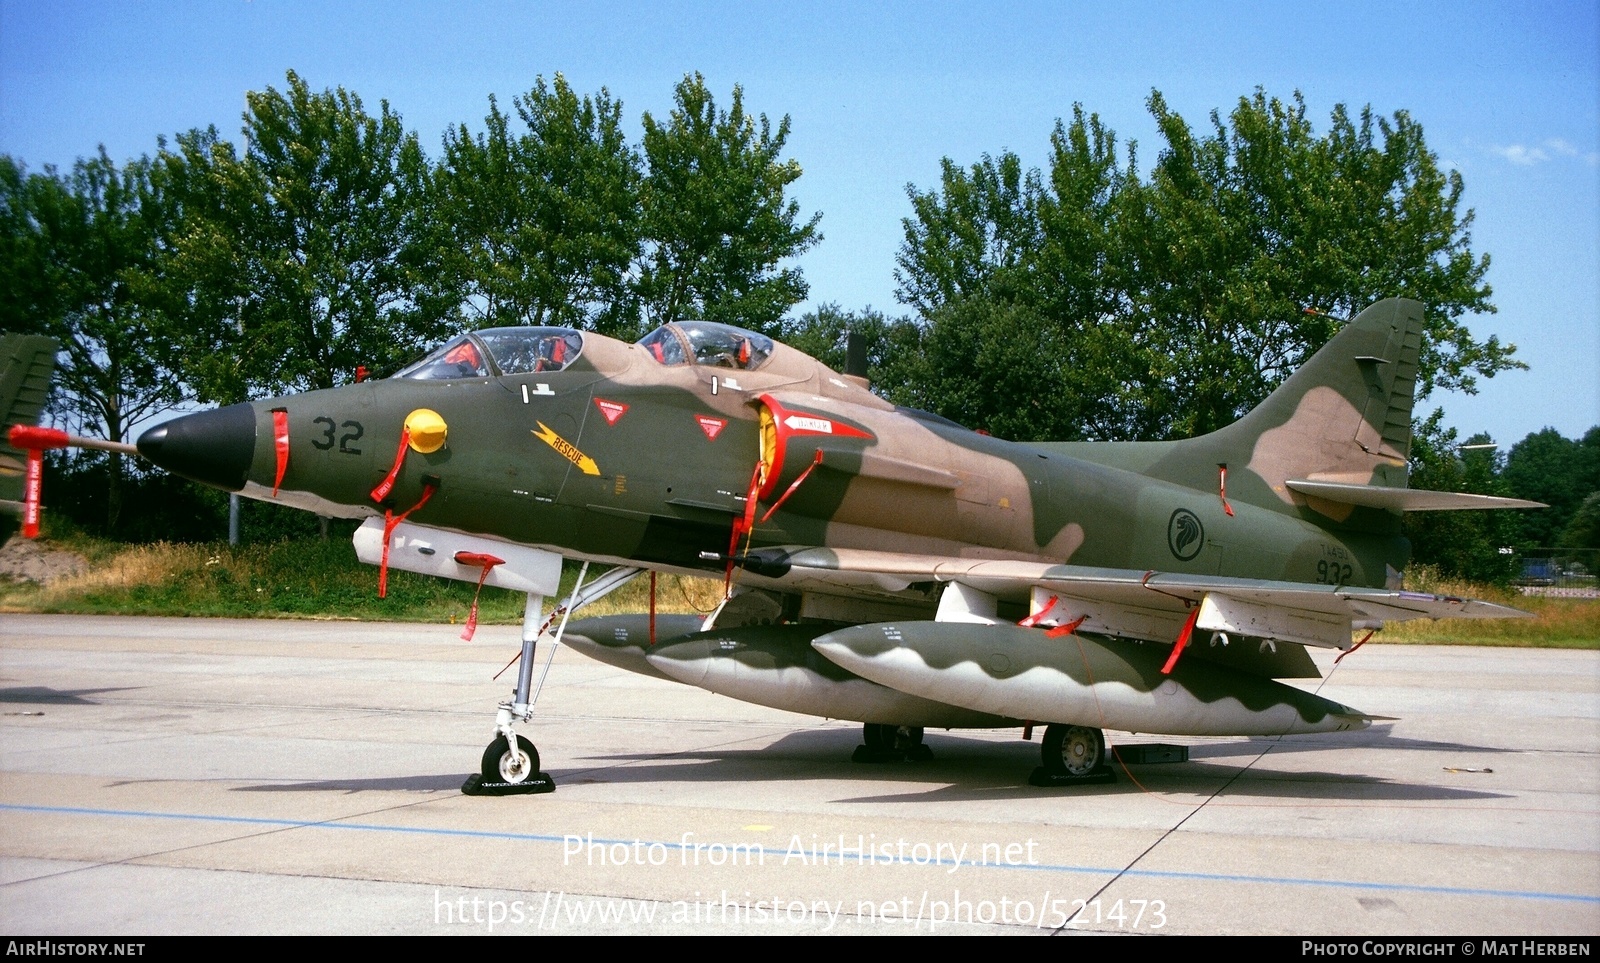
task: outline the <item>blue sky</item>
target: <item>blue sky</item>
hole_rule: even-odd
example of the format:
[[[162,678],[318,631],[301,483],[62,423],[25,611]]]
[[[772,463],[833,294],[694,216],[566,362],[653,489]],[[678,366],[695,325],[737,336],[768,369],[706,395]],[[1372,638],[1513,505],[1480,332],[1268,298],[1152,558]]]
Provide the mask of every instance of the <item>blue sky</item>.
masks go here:
[[[1196,127],[1258,87],[1285,99],[1300,90],[1320,132],[1334,104],[1408,112],[1424,126],[1430,148],[1465,179],[1475,252],[1489,254],[1496,312],[1469,320],[1475,333],[1514,343],[1530,369],[1481,382],[1478,396],[1434,395],[1462,436],[1484,429],[1506,446],[1547,425],[1573,438],[1600,422],[1600,2],[1349,2],[1313,8],[1266,2],[990,3],[307,3],[290,0],[100,2],[0,0],[0,149],[34,168],[69,165],[102,144],[118,162],[156,150],[156,137],[210,124],[237,138],[246,90],[281,87],[290,68],[316,89],[344,86],[374,110],[386,99],[434,156],[449,124],[480,126],[491,92],[503,103],[559,71],[580,94],[606,88],[620,100],[635,141],[641,112],[667,113],[673,85],[688,72],[701,71],[721,102],[740,83],[747,109],[793,120],[788,152],[806,170],[793,191],[805,214],[821,211],[824,241],[800,259],[814,301],[899,312],[892,279],[908,185],[933,186],[943,156],[964,164],[1007,149],[1041,165],[1053,123],[1080,102],[1126,140],[1138,141],[1146,170],[1159,140],[1143,105],[1154,88]]]

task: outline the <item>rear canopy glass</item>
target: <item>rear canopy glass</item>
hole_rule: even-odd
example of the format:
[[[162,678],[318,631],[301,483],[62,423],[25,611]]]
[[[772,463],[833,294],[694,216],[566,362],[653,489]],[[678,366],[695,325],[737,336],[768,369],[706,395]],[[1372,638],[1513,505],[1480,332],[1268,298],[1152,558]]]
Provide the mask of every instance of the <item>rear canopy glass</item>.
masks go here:
[[[765,336],[748,330],[718,323],[701,321],[683,321],[661,326],[637,342],[659,363],[670,366],[688,364],[754,371],[765,363],[773,351],[774,342]]]

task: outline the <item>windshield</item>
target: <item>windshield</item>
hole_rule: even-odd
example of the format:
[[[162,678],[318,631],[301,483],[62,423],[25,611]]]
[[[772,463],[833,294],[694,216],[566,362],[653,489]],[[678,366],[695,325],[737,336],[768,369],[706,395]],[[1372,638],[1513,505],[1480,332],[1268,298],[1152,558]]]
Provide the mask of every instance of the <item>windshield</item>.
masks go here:
[[[418,380],[450,380],[487,377],[493,374],[508,375],[561,371],[581,354],[583,344],[581,332],[568,328],[544,327],[512,327],[487,329],[460,336],[398,372],[394,377]]]
[[[663,325],[637,342],[658,362],[668,366],[692,364],[753,371],[765,363],[773,351],[774,343],[771,339],[752,331],[712,322],[687,321]]]

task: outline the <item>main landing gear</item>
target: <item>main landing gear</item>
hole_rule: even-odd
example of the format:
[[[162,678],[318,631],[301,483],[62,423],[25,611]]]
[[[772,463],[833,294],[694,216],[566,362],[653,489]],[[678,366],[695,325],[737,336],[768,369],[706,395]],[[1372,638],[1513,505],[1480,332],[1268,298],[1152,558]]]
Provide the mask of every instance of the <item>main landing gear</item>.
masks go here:
[[[1032,785],[1046,787],[1108,783],[1115,781],[1115,773],[1106,763],[1106,747],[1102,730],[1092,727],[1062,724],[1049,724],[1046,729],[1041,747],[1041,766],[1034,770],[1029,781]]]
[[[851,761],[862,763],[896,762],[906,760],[926,761],[932,759],[931,749],[923,743],[924,731],[922,727],[867,723],[863,727],[863,744],[857,747]]]

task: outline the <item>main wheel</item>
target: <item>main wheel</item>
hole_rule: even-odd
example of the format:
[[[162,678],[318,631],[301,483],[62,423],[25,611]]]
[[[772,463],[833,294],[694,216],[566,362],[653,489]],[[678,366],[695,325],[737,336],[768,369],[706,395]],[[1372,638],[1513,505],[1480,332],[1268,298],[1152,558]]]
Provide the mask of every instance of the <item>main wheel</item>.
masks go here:
[[[1074,776],[1089,775],[1101,766],[1105,757],[1105,744],[1102,731],[1098,728],[1058,724],[1052,724],[1047,727],[1041,748],[1043,765],[1046,770],[1055,774]]]
[[[517,735],[517,751],[511,751],[508,741],[504,735],[499,735],[487,747],[481,760],[481,775],[486,782],[502,782],[510,784],[521,784],[534,778],[539,771],[540,760],[536,748],[525,736]]]
[[[863,743],[868,749],[876,751],[891,750],[895,748],[897,727],[892,725],[867,723],[863,725]]]
[[[901,751],[911,752],[923,744],[924,734],[924,727],[904,726],[892,727],[892,746]]]

